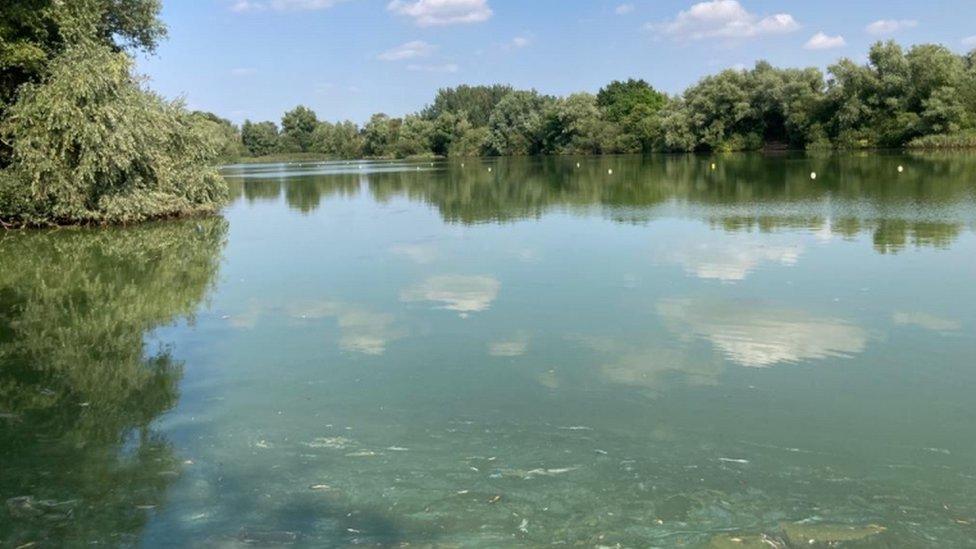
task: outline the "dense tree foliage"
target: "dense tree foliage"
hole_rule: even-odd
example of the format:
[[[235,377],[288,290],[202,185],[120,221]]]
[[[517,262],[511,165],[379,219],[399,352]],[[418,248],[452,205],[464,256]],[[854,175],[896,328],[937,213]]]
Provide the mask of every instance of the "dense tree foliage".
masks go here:
[[[462,85],[455,88],[447,88],[439,90],[432,104],[422,111],[423,117],[430,119],[435,119],[444,114],[451,114],[465,117],[474,127],[481,127],[486,126],[492,113],[499,102],[515,90],[510,86],[504,85],[482,86],[474,86]]]
[[[150,218],[212,210],[224,201],[225,184],[212,166],[223,148],[217,124],[190,114],[177,103],[170,103],[143,89],[131,73],[131,58],[97,43],[84,43],[71,47],[53,61],[43,82],[27,84],[2,125],[2,135],[12,146],[13,163],[0,183],[0,211],[8,221],[20,224],[104,222],[134,222]]]
[[[318,121],[316,113],[307,107],[301,105],[283,115],[281,126],[282,130],[279,139],[279,151],[284,152],[310,152],[313,147],[313,135],[318,125]]]
[[[133,62],[126,49],[152,51],[166,30],[158,18],[160,0],[29,0],[4,3],[0,8],[0,144],[0,165],[0,220],[5,226],[62,223],[136,222],[151,218],[215,210],[226,196],[226,184],[213,167],[219,158],[241,155],[237,130],[226,121],[205,113],[188,113],[179,102],[168,102],[143,88],[142,80],[132,75]]]
[[[118,50],[130,48],[152,52],[166,31],[158,16],[161,5],[160,0],[10,0],[0,3],[0,113],[13,102],[20,87],[27,82],[36,81],[42,77],[47,67],[67,46],[81,38],[94,40]]]
[[[463,86],[439,90],[432,103],[418,114],[399,118],[376,114],[361,130],[348,121],[338,126],[320,121],[308,147],[294,148],[266,122],[259,146],[247,146],[252,155],[306,151],[346,158],[358,156],[387,157],[636,153],[658,151],[686,152],[773,149],[816,149],[912,146],[922,148],[972,147],[976,140],[976,51],[962,57],[938,45],[917,45],[906,51],[893,42],[879,42],[872,47],[866,65],[845,59],[831,66],[827,75],[815,68],[781,70],[761,60],[750,70],[728,70],[704,78],[681,94],[670,98],[643,80],[612,81],[595,95],[580,93],[558,98],[505,86]],[[246,122],[244,140],[247,145],[253,124]]]

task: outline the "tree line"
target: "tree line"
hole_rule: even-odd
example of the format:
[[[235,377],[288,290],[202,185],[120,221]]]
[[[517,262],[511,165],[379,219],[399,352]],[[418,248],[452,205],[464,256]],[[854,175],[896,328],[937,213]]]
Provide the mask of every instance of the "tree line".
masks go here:
[[[556,97],[502,85],[442,88],[429,106],[417,113],[398,118],[375,113],[363,127],[349,121],[334,123],[319,120],[314,111],[302,105],[284,114],[281,123],[245,121],[239,131],[239,153],[245,157],[308,152],[340,158],[378,157],[395,158],[434,156],[502,156],[756,150],[765,148],[798,149],[914,148],[976,147],[976,50],[961,56],[941,45],[923,44],[906,49],[890,40],[872,45],[865,65],[844,58],[829,67],[826,74],[816,68],[777,68],[762,60],[749,70],[727,70],[704,78],[677,96],[667,96],[643,80],[614,81],[593,94],[581,93]]]

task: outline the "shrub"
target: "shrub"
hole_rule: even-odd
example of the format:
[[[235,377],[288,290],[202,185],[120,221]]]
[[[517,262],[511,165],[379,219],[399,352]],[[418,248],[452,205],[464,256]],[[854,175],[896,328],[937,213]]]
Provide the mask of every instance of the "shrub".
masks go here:
[[[970,131],[947,134],[941,134],[931,135],[915,138],[907,144],[907,148],[914,149],[951,149],[976,148],[976,131]]]

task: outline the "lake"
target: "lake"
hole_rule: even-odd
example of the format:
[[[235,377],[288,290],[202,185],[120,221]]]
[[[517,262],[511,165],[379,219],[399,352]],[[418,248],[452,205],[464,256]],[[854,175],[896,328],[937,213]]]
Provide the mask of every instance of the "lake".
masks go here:
[[[333,162],[226,166],[233,198],[221,217],[98,230],[69,230],[0,234],[0,544],[187,546],[514,546],[518,545],[763,547],[776,546],[925,547],[976,545],[976,155],[871,155],[755,155],[510,159],[422,162]]]

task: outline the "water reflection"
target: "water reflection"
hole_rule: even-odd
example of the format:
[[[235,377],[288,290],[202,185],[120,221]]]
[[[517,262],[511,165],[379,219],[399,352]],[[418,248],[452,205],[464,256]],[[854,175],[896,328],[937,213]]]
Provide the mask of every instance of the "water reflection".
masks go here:
[[[893,314],[892,319],[896,325],[904,325],[917,327],[936,332],[954,332],[960,330],[962,326],[960,321],[940,317],[929,313],[916,311],[914,312],[897,312]]]
[[[691,299],[667,299],[658,304],[658,312],[676,334],[693,334],[709,341],[730,360],[742,366],[764,368],[783,363],[790,363],[834,357],[849,358],[865,350],[868,339],[868,332],[858,326],[840,319],[810,314],[806,312],[746,301]]]
[[[330,196],[352,196],[367,186],[374,199],[382,203],[399,196],[432,205],[447,222],[471,224],[536,218],[550,211],[598,212],[623,223],[646,223],[663,215],[686,215],[704,219],[717,228],[735,232],[797,229],[849,238],[865,232],[871,235],[876,251],[893,254],[909,247],[945,247],[952,243],[972,220],[967,215],[976,200],[976,155],[830,155],[824,156],[739,154],[719,157],[690,156],[603,157],[579,163],[574,158],[510,159],[442,163],[419,170],[403,163],[367,163],[365,167],[343,164],[276,165],[237,167],[228,171],[238,195],[250,201],[278,198],[283,192],[290,207],[309,214]],[[819,173],[816,182],[809,178],[811,170]],[[720,280],[727,274],[714,273]]]
[[[152,422],[177,403],[182,366],[166,346],[147,344],[146,338],[154,329],[190,315],[212,290],[228,226],[222,219],[207,219],[130,229],[12,234],[0,238],[0,407],[0,446],[3,450],[0,491],[8,501],[0,513],[0,545],[13,547],[31,543],[83,545],[94,543],[124,544],[133,543],[155,509],[164,504],[167,488],[180,473],[180,462],[169,442],[153,429]]]
[[[320,303],[306,304],[292,308],[291,313],[293,317],[309,321],[327,318],[335,318],[340,331],[339,346],[342,350],[376,356],[383,355],[389,343],[403,337],[407,333],[395,325],[395,318],[392,314],[375,312],[363,307],[339,302],[325,301]]]
[[[434,302],[440,304],[439,308],[459,312],[462,319],[471,313],[487,311],[498,295],[501,285],[498,280],[490,276],[477,276],[443,275],[432,277],[402,292],[400,298],[404,302]]]
[[[683,242],[670,243],[662,253],[667,260],[681,265],[688,274],[702,279],[717,280],[723,282],[736,282],[744,280],[748,275],[764,264],[791,266],[796,264],[802,252],[802,247],[796,244],[778,243],[768,243],[749,235],[741,236],[710,236],[704,239],[700,238]]]
[[[515,357],[524,355],[527,351],[529,346],[529,336],[523,332],[510,339],[501,340],[490,342],[488,346],[489,355],[497,357]]]

